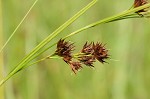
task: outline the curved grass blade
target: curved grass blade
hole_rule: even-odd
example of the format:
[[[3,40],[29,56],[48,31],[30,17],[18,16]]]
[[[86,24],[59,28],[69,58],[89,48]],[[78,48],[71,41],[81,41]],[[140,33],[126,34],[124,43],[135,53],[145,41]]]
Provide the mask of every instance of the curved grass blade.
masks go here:
[[[142,6],[141,6],[131,9],[125,11],[116,15],[103,19],[88,25],[73,32],[66,36],[64,39],[76,34],[77,34],[83,31],[96,26],[102,24],[108,23],[115,20],[118,21],[119,19],[124,17],[130,14],[132,14],[142,9],[144,9],[150,7],[150,3],[146,4]]]

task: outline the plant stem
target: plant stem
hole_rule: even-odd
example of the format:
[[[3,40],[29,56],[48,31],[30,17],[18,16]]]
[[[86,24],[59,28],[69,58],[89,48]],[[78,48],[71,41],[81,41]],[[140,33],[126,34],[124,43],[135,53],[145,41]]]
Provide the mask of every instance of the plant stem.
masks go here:
[[[71,33],[64,38],[65,39],[78,33],[88,29],[96,26],[100,24],[107,23],[121,18],[130,14],[131,13],[137,12],[138,11],[142,9],[150,7],[150,3],[146,4],[142,6],[135,8],[127,10],[119,14],[106,18],[102,20],[100,20],[96,22],[86,26],[82,28]]]
[[[39,0],[35,0],[35,1],[29,9],[28,11],[20,22],[17,26],[13,32],[9,37],[2,47],[1,46],[0,53],[1,53],[6,46],[14,35],[18,29],[24,21],[32,9],[38,1]]]
[[[50,55],[48,56],[43,58],[32,63],[22,68],[23,69],[27,68],[28,67],[38,63],[43,61],[47,59],[59,59],[61,57],[52,56],[54,55]]]

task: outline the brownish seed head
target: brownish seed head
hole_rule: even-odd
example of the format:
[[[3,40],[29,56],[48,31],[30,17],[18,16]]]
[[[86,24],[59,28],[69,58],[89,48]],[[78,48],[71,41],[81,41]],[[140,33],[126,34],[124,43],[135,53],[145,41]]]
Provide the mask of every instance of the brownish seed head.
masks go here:
[[[64,61],[68,63],[70,60],[71,62],[72,55],[71,54],[74,49],[74,47],[73,43],[70,43],[65,41],[61,39],[60,39],[57,44],[57,48],[55,52],[56,55],[63,57]]]
[[[81,62],[87,66],[91,66],[94,67],[93,64],[94,61],[95,63],[95,59],[93,55],[92,56],[94,49],[93,51],[92,43],[89,44],[86,42],[83,47],[81,51],[81,53],[85,54],[83,55],[82,55],[78,58],[80,62]]]
[[[100,62],[102,63],[106,62],[105,59],[109,58],[108,51],[104,46],[106,46],[101,44],[103,43],[98,43],[94,44],[93,42],[93,47],[94,53],[93,54],[96,59]]]
[[[76,75],[76,72],[80,70],[82,67],[80,62],[72,62],[68,63],[70,64],[72,70]]]
[[[81,64],[85,64],[85,65],[90,67],[94,67],[93,64],[96,60],[96,58],[99,62],[104,63],[106,62],[105,59],[109,58],[108,51],[104,46],[106,46],[101,43],[96,43],[96,44],[92,42],[88,44],[87,41],[84,45],[81,51],[82,54],[77,55],[77,57],[78,61],[73,61],[72,57],[73,58],[76,58],[72,56],[72,51],[74,50],[74,46],[73,43],[68,42],[63,40],[64,39],[60,39],[57,44],[57,48],[55,52],[55,54],[61,57],[63,57],[63,60],[68,64],[69,64],[73,72],[76,74],[76,72],[80,70],[82,68]]]
[[[79,57],[79,61],[86,65],[87,66],[95,67],[93,65],[93,64],[95,61],[95,56],[94,58],[92,54],[91,56],[83,56]]]
[[[90,54],[94,53],[93,52],[92,43],[89,44],[86,42],[83,47],[81,51],[81,53]]]
[[[148,0],[135,0],[134,3],[134,8],[141,6],[148,3]],[[136,12],[137,13],[142,12],[146,12],[146,10],[144,9],[141,10]]]

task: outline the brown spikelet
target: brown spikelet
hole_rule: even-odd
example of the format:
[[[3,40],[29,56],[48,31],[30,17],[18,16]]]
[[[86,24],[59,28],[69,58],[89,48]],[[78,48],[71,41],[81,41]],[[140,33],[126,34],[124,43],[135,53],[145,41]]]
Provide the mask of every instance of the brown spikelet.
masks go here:
[[[148,3],[148,0],[135,0],[134,3],[134,8],[141,6]],[[136,12],[136,13],[145,12],[147,11],[144,9],[141,10]]]
[[[81,51],[81,53],[90,54],[94,53],[93,52],[92,43],[89,44],[86,42],[83,47]]]
[[[95,63],[95,58],[92,54],[94,50],[93,51],[92,43],[89,44],[86,42],[83,47],[81,51],[81,53],[85,54],[83,56],[82,54],[79,58],[79,61],[86,65],[86,66],[90,66],[94,67],[93,64],[94,61]]]
[[[95,44],[94,42],[89,43],[89,44],[86,42],[80,52],[81,53],[74,54],[73,56],[72,51],[74,50],[74,46],[73,43],[72,43],[65,41],[63,40],[65,39],[60,39],[57,44],[57,48],[55,52],[55,55],[57,55],[64,58],[62,59],[71,67],[72,71],[76,74],[76,72],[80,70],[82,67],[81,65],[83,64],[90,67],[94,67],[93,64],[96,60],[96,58],[99,62],[103,63],[107,62],[105,61],[108,57],[109,59],[108,50],[103,46],[106,46],[101,43],[96,42],[98,43]],[[76,60],[78,61],[75,61]]]
[[[109,58],[108,51],[104,46],[106,46],[101,44],[103,43],[98,43],[94,44],[93,42],[93,47],[94,53],[93,54],[96,59],[100,62],[102,63],[106,62],[105,59]]]
[[[56,55],[63,57],[64,61],[68,63],[70,60],[71,62],[72,56],[71,54],[74,49],[74,47],[73,43],[70,43],[65,41],[61,39],[60,39],[57,44],[57,48],[55,52]]]
[[[72,62],[68,63],[70,64],[72,70],[76,75],[76,72],[80,70],[82,67],[80,62]]]
[[[91,56],[85,56],[79,57],[79,61],[81,62],[87,66],[95,67],[93,65],[93,62],[95,62],[95,56],[94,58],[91,54]]]

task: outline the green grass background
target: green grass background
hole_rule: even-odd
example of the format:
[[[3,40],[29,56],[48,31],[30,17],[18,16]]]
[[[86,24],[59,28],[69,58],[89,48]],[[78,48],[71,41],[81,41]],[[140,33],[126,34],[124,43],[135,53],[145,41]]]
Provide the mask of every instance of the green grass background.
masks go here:
[[[102,64],[98,62],[94,63],[95,68],[94,70],[87,67],[85,67],[79,72],[75,76],[72,72],[69,66],[64,62],[62,60],[56,59],[47,60],[26,69],[17,74],[9,80],[0,89],[0,99],[150,99],[150,44],[149,46],[150,38],[150,19],[129,19],[110,23],[101,25],[95,27],[82,32],[79,34],[75,35],[67,39],[75,42],[76,48],[75,52],[77,52],[81,49],[83,44],[87,41],[93,41],[97,42],[107,43],[106,47],[110,50],[109,53],[111,56],[112,60],[108,60],[109,64]],[[4,50],[3,55],[5,57],[0,56],[0,64],[4,63],[5,64],[0,66],[1,75],[0,76],[2,79],[2,74],[6,75],[9,71],[13,69],[15,65],[41,41],[77,12],[92,0],[39,0],[38,2],[11,40],[11,41]],[[50,43],[52,44],[57,41],[61,38],[70,33],[82,27],[91,23],[109,16],[114,15],[127,9],[131,7],[134,1],[135,0],[99,0],[97,4],[89,10],[70,26],[66,29]],[[5,42],[19,23],[34,1],[35,0],[0,0],[0,11],[2,11],[2,14],[0,14],[0,23],[3,22],[0,25],[0,43]],[[53,53],[55,50],[56,46],[51,49],[38,58],[39,59]],[[3,71],[3,67],[5,68]]]

